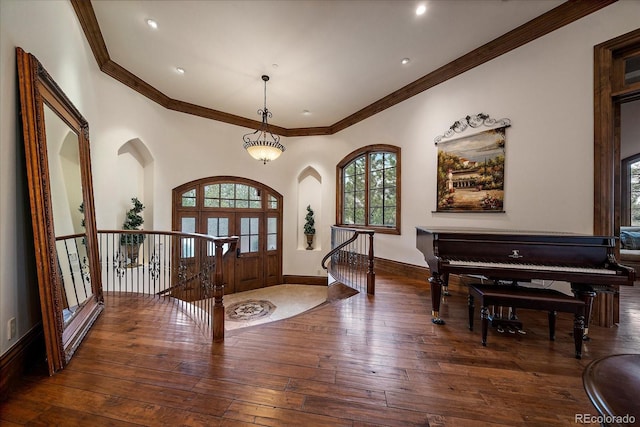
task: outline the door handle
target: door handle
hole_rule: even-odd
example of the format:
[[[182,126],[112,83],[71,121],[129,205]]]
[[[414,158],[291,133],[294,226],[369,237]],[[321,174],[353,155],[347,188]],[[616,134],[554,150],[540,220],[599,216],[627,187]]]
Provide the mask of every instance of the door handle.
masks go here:
[[[240,258],[241,254],[240,256],[241,253],[240,248],[236,248],[236,258]]]

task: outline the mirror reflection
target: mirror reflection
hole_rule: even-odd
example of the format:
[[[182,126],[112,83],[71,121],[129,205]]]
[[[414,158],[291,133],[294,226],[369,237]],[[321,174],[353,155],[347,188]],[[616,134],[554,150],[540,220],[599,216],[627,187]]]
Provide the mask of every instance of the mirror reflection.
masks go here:
[[[62,297],[62,314],[65,327],[74,318],[92,295],[86,247],[86,239],[84,227],[84,205],[82,195],[82,186],[78,135],[45,103],[43,107],[45,123],[45,133],[47,141],[47,151],[52,210],[56,242],[56,252],[61,283]]]

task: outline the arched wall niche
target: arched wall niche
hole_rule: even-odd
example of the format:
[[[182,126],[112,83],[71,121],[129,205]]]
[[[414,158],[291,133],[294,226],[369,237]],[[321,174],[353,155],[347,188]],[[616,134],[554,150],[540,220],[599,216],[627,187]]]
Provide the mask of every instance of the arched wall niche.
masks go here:
[[[303,227],[305,223],[305,217],[307,213],[307,206],[310,206],[314,212],[316,234],[313,245],[313,249],[317,251],[321,250],[321,246],[322,228],[318,226],[322,223],[320,215],[322,211],[322,178],[319,172],[311,166],[308,166],[302,170],[298,176],[297,182],[298,186],[298,197],[297,212],[298,210],[297,246],[298,250],[303,250],[307,248],[306,237],[303,231]]]
[[[145,208],[143,215],[145,221],[143,229],[153,230],[154,182],[154,158],[145,143],[138,138],[134,138],[126,142],[118,148],[117,166],[118,176],[117,180],[118,190],[118,202],[121,207],[117,218],[120,223],[116,224],[116,228],[120,227],[125,215],[126,211],[131,208],[131,198],[136,197],[144,204]]]

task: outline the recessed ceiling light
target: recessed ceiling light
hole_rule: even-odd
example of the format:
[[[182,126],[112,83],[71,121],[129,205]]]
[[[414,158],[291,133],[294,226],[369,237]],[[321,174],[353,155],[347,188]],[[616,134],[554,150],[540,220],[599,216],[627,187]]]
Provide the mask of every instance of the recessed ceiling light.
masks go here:
[[[308,110],[306,109],[302,111],[302,114],[305,115],[311,115],[311,112]]]
[[[180,74],[184,74],[185,72],[185,70],[181,67],[176,67],[176,72]]]
[[[416,15],[423,15],[426,11],[426,5],[422,4],[416,8]]]
[[[411,61],[410,58],[403,58],[401,61],[402,65],[406,65],[407,64]]]
[[[146,22],[149,27],[153,29],[157,29],[158,27],[158,25],[156,21],[152,19],[147,19]]]

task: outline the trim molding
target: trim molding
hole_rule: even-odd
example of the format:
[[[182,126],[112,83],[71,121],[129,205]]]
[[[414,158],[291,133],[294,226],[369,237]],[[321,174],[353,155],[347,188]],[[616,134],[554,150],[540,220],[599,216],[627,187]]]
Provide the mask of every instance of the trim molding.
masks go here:
[[[283,275],[283,284],[301,284],[319,286],[327,286],[328,282],[327,276],[310,276],[288,275]]]
[[[618,0],[568,0],[568,1],[482,46],[437,69],[432,72],[337,122],[329,126],[302,128],[287,128],[271,125],[273,131],[284,137],[290,137],[334,134],[408,99],[426,90],[545,35],[616,2]],[[261,122],[170,98],[128,70],[111,60],[90,0],[70,0],[99,67],[105,73],[146,97],[168,109],[247,128],[257,128]]]
[[[421,279],[426,280],[430,275],[428,267],[424,267],[381,258],[374,257],[374,261],[375,271],[378,272],[382,271],[394,275],[398,275],[413,279]]]
[[[6,352],[0,356],[0,401],[5,400],[9,395],[11,388],[20,381],[23,375],[27,369],[33,367],[41,359],[43,363],[46,352],[45,350],[42,323],[38,323],[22,337]]]

